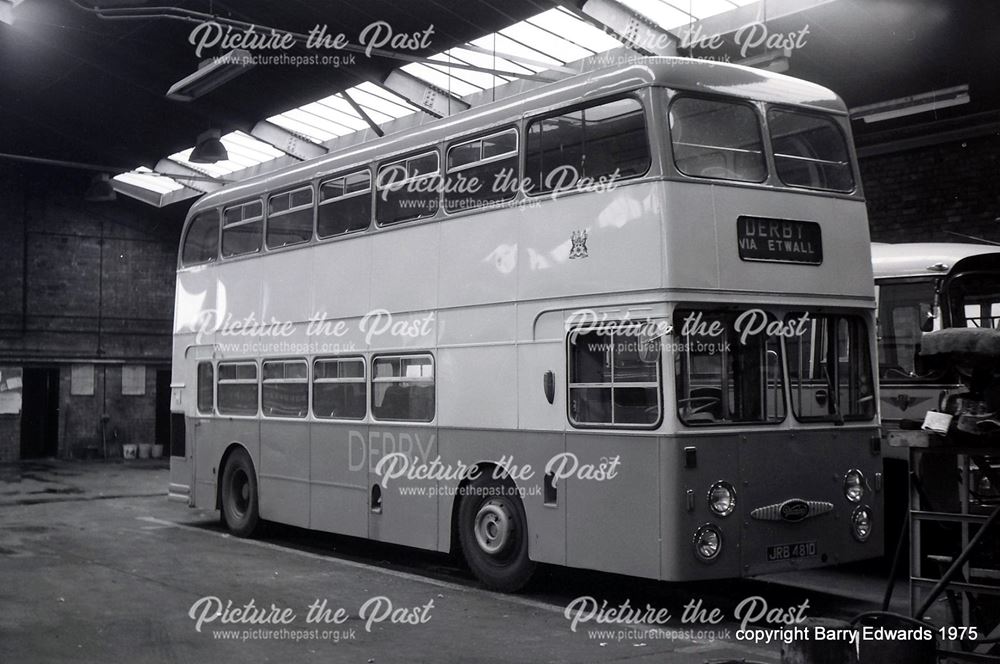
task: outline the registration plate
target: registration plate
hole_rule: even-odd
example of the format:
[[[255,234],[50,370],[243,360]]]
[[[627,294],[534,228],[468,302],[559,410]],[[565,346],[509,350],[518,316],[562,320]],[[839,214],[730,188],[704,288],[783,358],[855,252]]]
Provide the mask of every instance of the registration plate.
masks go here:
[[[816,541],[801,542],[789,544],[773,545],[767,547],[767,561],[771,562],[792,559],[811,557],[817,555],[817,546]]]

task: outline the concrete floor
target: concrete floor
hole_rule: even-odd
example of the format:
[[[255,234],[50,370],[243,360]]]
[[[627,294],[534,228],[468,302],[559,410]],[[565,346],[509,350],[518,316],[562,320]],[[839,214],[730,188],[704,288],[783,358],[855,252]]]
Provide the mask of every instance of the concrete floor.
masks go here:
[[[217,513],[192,510],[163,496],[168,477],[163,463],[111,464],[47,463],[0,466],[0,662],[211,662],[215,664],[255,662],[587,662],[609,661],[697,663],[734,660],[768,663],[779,662],[779,648],[734,641],[735,623],[693,627],[731,633],[726,642],[688,634],[656,639],[640,634],[592,636],[584,624],[574,633],[562,611],[575,598],[588,594],[615,606],[627,598],[633,606],[668,608],[675,616],[667,628],[676,628],[683,605],[694,597],[730,616],[738,600],[760,594],[773,606],[791,606],[810,599],[809,616],[848,617],[869,608],[881,592],[856,572],[827,573],[820,584],[827,593],[762,580],[693,584],[663,584],[606,574],[543,567],[526,593],[512,597],[483,591],[465,570],[447,556],[275,526],[257,541],[232,538],[219,527]],[[296,616],[287,625],[202,624],[200,633],[188,612],[204,597],[217,597],[238,607],[253,599],[257,607],[291,609]],[[400,619],[425,620],[419,624],[367,621],[361,606],[386,597]],[[343,622],[326,625],[306,623],[309,605],[326,599],[328,609],[344,608]],[[245,632],[263,628],[287,630],[276,639]]]

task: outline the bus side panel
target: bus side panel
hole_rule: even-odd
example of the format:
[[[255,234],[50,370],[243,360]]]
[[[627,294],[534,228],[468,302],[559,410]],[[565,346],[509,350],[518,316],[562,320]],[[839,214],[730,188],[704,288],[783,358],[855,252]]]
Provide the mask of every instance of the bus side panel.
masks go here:
[[[870,242],[865,203],[807,194],[777,196],[773,190],[713,186],[716,231],[720,270],[719,289],[772,292],[778,289],[813,295],[822,294],[873,298],[873,279],[870,261],[857,259],[870,255]],[[821,232],[822,263],[817,265],[777,262],[764,263],[740,259],[736,220],[742,215],[814,222],[819,223]],[[758,243],[797,251],[791,242],[760,238]]]
[[[370,425],[367,438],[368,480],[368,495],[371,496],[375,486],[380,485],[381,505],[372,501],[368,515],[368,531],[370,539],[431,550],[435,550],[438,540],[438,501],[435,493],[438,483],[432,479],[410,480],[404,476],[393,478],[394,471],[428,463],[438,456],[437,428],[433,426],[420,426],[401,424],[378,423]],[[383,467],[379,468],[380,460],[391,454],[397,454]]]
[[[553,469],[563,475],[575,471],[570,478],[558,480],[557,486],[564,495],[567,514],[567,565],[657,579],[660,573],[659,554],[661,534],[659,526],[661,496],[658,484],[659,451],[656,436],[575,433],[567,433],[567,454],[564,466],[559,461]]]
[[[872,439],[878,429],[872,428],[831,431],[766,432],[747,434],[740,440],[740,474],[744,481],[741,512],[744,516],[744,548],[741,554],[745,576],[843,563],[882,555],[884,522],[881,492],[875,492],[875,474],[882,472],[882,458],[872,453]],[[873,509],[873,526],[869,540],[864,543],[856,541],[851,533],[851,515],[859,505],[848,501],[844,494],[844,477],[851,468],[860,470],[866,479],[867,488],[860,504]],[[760,520],[749,515],[756,508],[778,504],[793,498],[831,503],[832,511],[792,523],[784,520]],[[768,560],[768,546],[815,543],[815,553],[803,557]],[[773,450],[781,450],[781,457],[776,459]],[[810,472],[794,472],[800,468]]]
[[[212,418],[200,420],[201,426],[195,426],[194,455],[194,462],[197,469],[196,476],[196,506],[203,509],[216,509],[217,482],[221,481],[220,470],[220,462],[225,451],[231,444],[236,443],[246,448],[258,473],[260,468],[259,441],[259,423],[256,418]],[[262,494],[260,498],[262,507],[268,498]]]
[[[460,463],[470,466],[482,462],[499,463],[505,455],[512,465],[505,465],[508,471],[520,477],[515,482],[520,492],[528,524],[529,540],[529,556],[532,561],[566,565],[566,528],[565,491],[560,489],[554,502],[546,505],[543,487],[545,465],[548,460],[566,451],[563,433],[503,431],[489,431],[469,429],[440,429],[439,434],[441,460],[445,466],[456,466]],[[457,482],[441,482],[438,512],[439,551],[448,551],[459,543],[451,541],[451,521]]]
[[[363,423],[351,424],[327,422],[312,422],[311,429],[310,500],[311,507],[310,528],[358,537],[368,537],[368,444],[368,425]]]
[[[439,304],[441,308],[515,301],[517,296],[518,225],[519,213],[511,210],[483,211],[473,219],[463,218],[441,221],[441,257],[438,279]]]
[[[257,470],[261,500],[260,515],[265,519],[302,527],[310,527],[310,453],[309,424],[305,422],[276,421],[264,419],[261,423],[260,460]]]
[[[442,223],[432,223],[408,227],[405,231],[393,231],[372,235],[372,252],[370,261],[371,303],[373,309],[384,309],[391,312],[407,312],[431,310],[437,307],[437,293],[439,262],[439,236]],[[334,307],[331,311],[339,311],[339,307]],[[393,345],[386,340],[383,345]]]
[[[662,497],[662,530],[664,534],[661,550],[662,572],[660,578],[669,581],[695,580],[713,578],[730,578],[740,576],[740,524],[744,517],[744,505],[739,483],[738,434],[713,434],[670,436],[661,439],[660,472]],[[698,528],[710,523],[721,530],[723,548],[717,559],[712,562],[702,562],[694,553],[693,538]],[[735,511],[727,517],[717,517],[710,512],[707,498],[710,487],[719,480],[731,483],[738,494]]]
[[[525,207],[520,215],[518,270],[518,295],[521,300],[632,291],[657,288],[661,285],[663,257],[661,247],[662,214],[658,189],[661,183],[620,184],[612,195],[571,195],[552,200],[541,196],[537,207]]]

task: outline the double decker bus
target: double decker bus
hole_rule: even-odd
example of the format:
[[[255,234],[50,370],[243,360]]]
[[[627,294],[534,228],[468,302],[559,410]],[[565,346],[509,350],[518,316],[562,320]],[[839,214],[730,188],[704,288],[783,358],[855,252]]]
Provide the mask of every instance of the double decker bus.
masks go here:
[[[217,509],[233,534],[249,537],[262,519],[434,551],[459,552],[487,587],[509,591],[523,587],[538,562],[670,580],[740,577],[880,556],[881,465],[874,366],[874,301],[867,220],[845,104],[824,87],[760,70],[677,58],[650,58],[564,80],[208,193],[192,206],[181,240],[176,293],[171,491],[196,508]]]

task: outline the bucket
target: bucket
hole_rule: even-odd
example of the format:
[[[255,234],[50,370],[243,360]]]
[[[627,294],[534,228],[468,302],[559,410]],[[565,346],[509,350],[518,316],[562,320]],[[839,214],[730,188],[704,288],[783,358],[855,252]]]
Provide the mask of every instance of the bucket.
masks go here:
[[[143,443],[138,445],[138,457],[141,459],[150,459],[152,444],[147,443]]]
[[[123,444],[122,447],[123,459],[135,459],[137,456],[138,446],[134,444]]]
[[[154,459],[158,459],[162,458],[164,450],[164,446],[159,444],[153,444],[151,450],[151,457]]]

